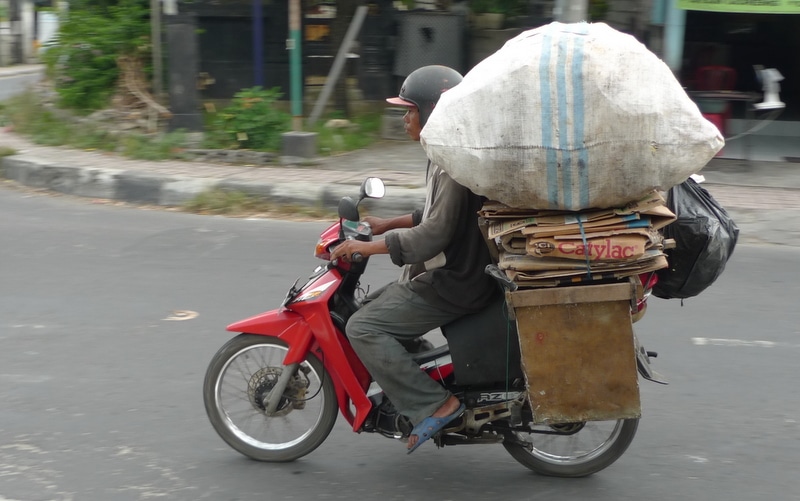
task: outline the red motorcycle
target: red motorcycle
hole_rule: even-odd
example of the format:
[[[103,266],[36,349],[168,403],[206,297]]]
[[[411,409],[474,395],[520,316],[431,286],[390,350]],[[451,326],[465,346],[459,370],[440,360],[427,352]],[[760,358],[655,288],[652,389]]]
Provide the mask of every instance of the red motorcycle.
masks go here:
[[[204,402],[211,424],[226,443],[244,455],[259,461],[288,462],[310,453],[327,438],[340,412],[356,432],[375,432],[394,439],[406,440],[414,426],[397,411],[375,383],[351,347],[344,331],[348,319],[360,306],[364,293],[359,281],[369,261],[354,255],[352,262],[329,262],[331,249],[346,239],[372,240],[371,226],[360,221],[358,205],[365,198],[381,198],[386,190],[380,178],[366,178],[357,201],[347,196],[339,204],[340,220],[322,233],[314,254],[324,261],[302,285],[293,284],[279,308],[229,325],[226,330],[241,333],[223,346],[212,358],[204,382]],[[500,443],[519,463],[541,474],[564,477],[584,477],[606,468],[624,453],[636,433],[638,418],[535,426],[520,362],[520,350],[514,321],[510,321],[504,299],[500,294],[496,304],[441,328],[448,344],[413,355],[423,370],[457,396],[467,407],[462,417],[431,439],[438,445]],[[636,343],[638,371],[647,379],[661,382],[649,366],[650,352],[646,352]],[[646,292],[634,314],[643,313],[647,296],[654,283],[650,274],[643,284]],[[491,268],[486,270],[503,282],[505,275]]]

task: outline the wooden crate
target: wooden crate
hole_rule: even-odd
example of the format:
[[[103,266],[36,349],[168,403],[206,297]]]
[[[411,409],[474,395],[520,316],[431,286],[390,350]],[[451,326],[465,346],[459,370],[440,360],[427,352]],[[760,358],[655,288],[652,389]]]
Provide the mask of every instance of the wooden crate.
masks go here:
[[[507,293],[508,304],[514,308],[519,336],[523,369],[536,424],[553,424],[641,417],[641,409],[631,316],[631,306],[638,294],[634,281],[627,283],[522,290]]]

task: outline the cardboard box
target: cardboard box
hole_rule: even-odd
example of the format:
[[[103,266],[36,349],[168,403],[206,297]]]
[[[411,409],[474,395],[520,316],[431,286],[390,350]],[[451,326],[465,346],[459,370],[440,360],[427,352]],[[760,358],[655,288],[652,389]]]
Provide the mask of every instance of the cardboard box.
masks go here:
[[[638,295],[636,280],[622,283],[523,290],[507,293],[507,299],[516,316],[522,363],[535,424],[551,424],[635,418],[641,417],[641,409],[631,316],[632,303]]]

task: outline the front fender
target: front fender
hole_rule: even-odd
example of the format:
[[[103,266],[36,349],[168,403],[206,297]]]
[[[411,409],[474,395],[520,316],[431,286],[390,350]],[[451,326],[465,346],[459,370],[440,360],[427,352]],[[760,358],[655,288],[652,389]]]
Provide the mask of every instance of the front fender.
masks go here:
[[[312,339],[311,328],[301,315],[287,309],[280,309],[267,312],[230,324],[225,328],[229,331],[269,336],[280,338],[288,344],[288,351],[283,363],[287,365],[302,362],[311,345]]]
[[[333,380],[341,413],[353,427],[353,431],[359,431],[373,405],[365,392],[370,382],[370,375],[348,343],[342,339],[344,334],[339,332],[332,323],[330,316],[320,314],[312,303],[295,305],[303,314],[284,308],[264,313],[232,324],[227,327],[229,331],[276,337],[288,343],[288,351],[284,360],[284,365],[303,362],[309,352],[313,351],[320,359]],[[351,405],[356,410],[354,415]]]

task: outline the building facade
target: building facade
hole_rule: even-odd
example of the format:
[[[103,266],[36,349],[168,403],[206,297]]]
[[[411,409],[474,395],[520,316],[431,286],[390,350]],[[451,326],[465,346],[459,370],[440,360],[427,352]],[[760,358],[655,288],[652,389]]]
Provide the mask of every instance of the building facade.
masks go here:
[[[795,55],[800,47],[800,6],[789,0],[586,0],[589,21],[600,21],[637,38],[663,59],[688,91],[696,87],[699,67],[712,66],[732,67],[736,76],[731,90],[761,92],[755,66],[777,69],[783,76],[780,96],[787,105],[780,120],[800,120],[800,66]],[[355,82],[364,100],[377,100],[396,91],[402,79],[416,67],[434,63],[447,64],[465,72],[519,32],[554,21],[559,2],[571,0],[419,0],[415,1],[371,0],[364,2],[349,1],[349,5],[367,5],[368,12],[355,43],[349,50],[344,74]],[[288,16],[290,0],[195,0],[179,2],[179,11],[197,16],[198,52],[202,99],[229,99],[237,90],[259,84],[266,87],[280,87],[288,94],[290,69]],[[337,6],[336,0],[302,0],[301,20],[302,82],[307,92],[324,85],[338,50],[334,40]],[[493,11],[507,10],[501,25],[488,27],[477,18],[491,3]]]

